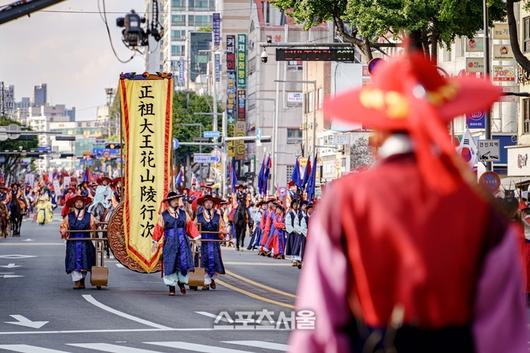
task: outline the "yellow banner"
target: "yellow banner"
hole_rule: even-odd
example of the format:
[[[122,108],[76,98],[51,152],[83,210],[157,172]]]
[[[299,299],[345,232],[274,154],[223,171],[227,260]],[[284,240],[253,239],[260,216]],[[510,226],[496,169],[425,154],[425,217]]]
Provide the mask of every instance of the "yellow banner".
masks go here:
[[[160,207],[165,196],[169,190],[171,169],[172,103],[172,94],[173,86],[171,76],[162,74],[145,76],[122,76],[120,80],[120,95],[121,99],[123,136],[125,143],[125,192],[124,219],[125,241],[128,255],[133,259],[147,272],[151,272],[157,264],[160,256],[160,249],[152,253],[152,234],[157,223]]]

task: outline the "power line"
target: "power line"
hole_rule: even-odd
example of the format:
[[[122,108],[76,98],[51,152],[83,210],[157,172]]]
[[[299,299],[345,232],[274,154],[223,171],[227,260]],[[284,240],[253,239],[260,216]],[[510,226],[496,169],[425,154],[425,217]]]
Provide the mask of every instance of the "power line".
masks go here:
[[[106,9],[105,0],[102,0],[103,10],[103,15],[101,14],[101,10],[99,0],[97,2],[99,13],[103,20],[105,25],[110,45],[114,55],[119,62],[123,63],[127,63],[134,59],[136,53],[133,54],[128,60],[124,60],[119,57],[114,47],[107,18],[106,13]]]

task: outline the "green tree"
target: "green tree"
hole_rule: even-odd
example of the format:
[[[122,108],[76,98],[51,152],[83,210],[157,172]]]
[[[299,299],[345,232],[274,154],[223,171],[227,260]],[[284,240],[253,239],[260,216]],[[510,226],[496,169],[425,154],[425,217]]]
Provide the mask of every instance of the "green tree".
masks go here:
[[[515,16],[515,4],[523,1],[520,0],[506,0],[507,16],[509,27],[510,42],[514,56],[517,62],[527,73],[530,72],[530,61],[524,54],[521,49],[519,40],[517,26],[518,28],[517,22]],[[524,1],[526,10],[530,10],[530,3]]]
[[[37,148],[38,144],[37,136],[26,137],[28,136],[22,136],[17,139],[9,139],[4,141],[0,141],[0,151],[18,151],[21,149],[26,151],[32,149]],[[5,155],[5,161],[1,164],[2,172],[6,181],[13,179],[23,157],[17,154],[12,155]],[[25,129],[25,126],[14,120],[7,117],[0,117],[0,126],[17,125]]]
[[[212,113],[212,98],[209,96],[204,96],[198,95],[194,92],[190,91],[178,91],[174,93],[173,102],[173,136],[182,142],[193,142],[193,138],[202,138],[200,127],[192,124],[202,124],[203,131],[212,130],[213,115],[195,114],[198,113]],[[199,152],[199,146],[180,146],[176,153],[176,159],[178,163],[185,163],[187,157],[191,157],[194,152]],[[211,147],[203,147],[201,151],[206,152],[211,151]],[[221,131],[221,119],[218,119],[218,130]]]
[[[333,21],[337,32],[345,42],[350,42],[364,53],[369,61],[372,57],[372,49],[378,47],[376,41],[382,38],[398,40],[402,38],[403,33],[409,33],[412,44],[434,59],[437,57],[437,45],[449,45],[458,36],[472,37],[483,27],[482,2],[477,0],[316,0],[271,0],[275,5],[284,10],[299,23],[304,25],[307,29],[327,21]],[[506,14],[506,6],[503,0],[488,0],[490,25],[494,21],[502,20]]]

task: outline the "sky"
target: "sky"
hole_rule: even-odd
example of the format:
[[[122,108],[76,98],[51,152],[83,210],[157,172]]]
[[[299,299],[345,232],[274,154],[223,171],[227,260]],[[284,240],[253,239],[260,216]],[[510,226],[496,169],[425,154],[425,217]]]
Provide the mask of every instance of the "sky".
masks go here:
[[[48,84],[48,102],[52,104],[64,104],[68,107],[75,106],[77,110],[76,120],[91,120],[96,118],[96,106],[106,104],[105,88],[116,88],[120,72],[144,72],[145,57],[139,54],[129,63],[121,64],[112,53],[104,23],[98,13],[97,0],[67,0],[61,3],[45,10],[90,11],[95,13],[88,14],[40,12],[0,25],[0,81],[15,85],[15,98],[17,102],[22,97],[33,97],[33,86],[43,83]],[[117,17],[121,17],[132,9],[143,14],[145,10],[144,0],[106,0],[107,17],[114,45],[118,54],[121,59],[129,59],[133,53],[121,43],[121,29],[115,25]],[[16,0],[0,0],[1,7]]]

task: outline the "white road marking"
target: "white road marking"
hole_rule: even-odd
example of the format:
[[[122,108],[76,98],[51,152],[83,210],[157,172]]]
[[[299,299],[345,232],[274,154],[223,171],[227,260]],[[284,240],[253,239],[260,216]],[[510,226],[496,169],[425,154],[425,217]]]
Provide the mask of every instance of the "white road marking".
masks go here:
[[[0,266],[0,267],[5,268],[17,268],[21,266],[14,264],[16,263],[10,263],[7,265]]]
[[[21,344],[7,344],[5,345],[0,345],[0,349],[6,350],[23,353],[67,353],[69,352],[57,350],[38,347],[36,346]]]
[[[137,322],[145,325],[151,327],[159,329],[170,329],[169,327],[162,325],[157,324],[150,321],[139,318],[112,308],[106,305],[101,303],[94,298],[90,295],[82,295],[83,298],[90,303],[106,311],[111,313],[129,320]]]
[[[9,335],[21,335],[44,334],[69,334],[92,333],[123,333],[146,332],[189,332],[210,331],[219,330],[212,328],[186,328],[164,329],[156,329],[103,329],[81,330],[75,330],[35,331],[6,331],[0,332],[0,336]]]
[[[197,314],[212,318],[216,319],[219,315],[214,314],[212,313],[201,311],[195,311]],[[219,320],[222,321],[230,323],[234,323],[234,321],[229,318],[230,319],[222,318]]]
[[[34,241],[30,238],[23,240],[25,242],[30,242]]]
[[[247,346],[260,348],[280,351],[285,352],[288,350],[288,345],[263,341],[256,341],[248,340],[250,341],[242,340],[240,341],[223,341],[223,344],[224,343]]]
[[[120,263],[116,263],[116,266],[119,268],[125,268],[124,265],[123,265]]]
[[[16,278],[25,277],[22,275],[6,274],[2,275],[0,275],[0,278],[5,278],[3,279],[12,278]]]
[[[28,243],[4,243],[0,244],[0,249],[1,247],[10,246],[64,246],[64,244],[63,242],[59,243],[38,243],[30,242]],[[31,257],[35,257],[33,256],[28,256]],[[0,258],[2,257],[1,255]]]
[[[14,319],[18,321],[12,322],[5,322],[5,323],[22,326],[24,327],[28,327],[36,329],[39,329],[48,323],[50,321],[32,321],[25,317],[21,315],[9,315]]]
[[[153,345],[171,348],[176,348],[180,350],[186,350],[205,353],[250,353],[252,352],[225,348],[214,346],[198,344],[179,341],[174,341],[172,342],[144,342],[142,343]]]
[[[156,351],[129,347],[111,344],[101,343],[85,343],[83,344],[68,344],[66,345],[77,347],[95,350],[112,353],[161,353]]]
[[[32,255],[26,255],[14,254],[10,254],[8,255],[0,255],[0,258],[9,259],[18,259],[33,258],[37,256]],[[2,244],[5,245],[7,244]],[[20,245],[22,244],[17,244]]]

